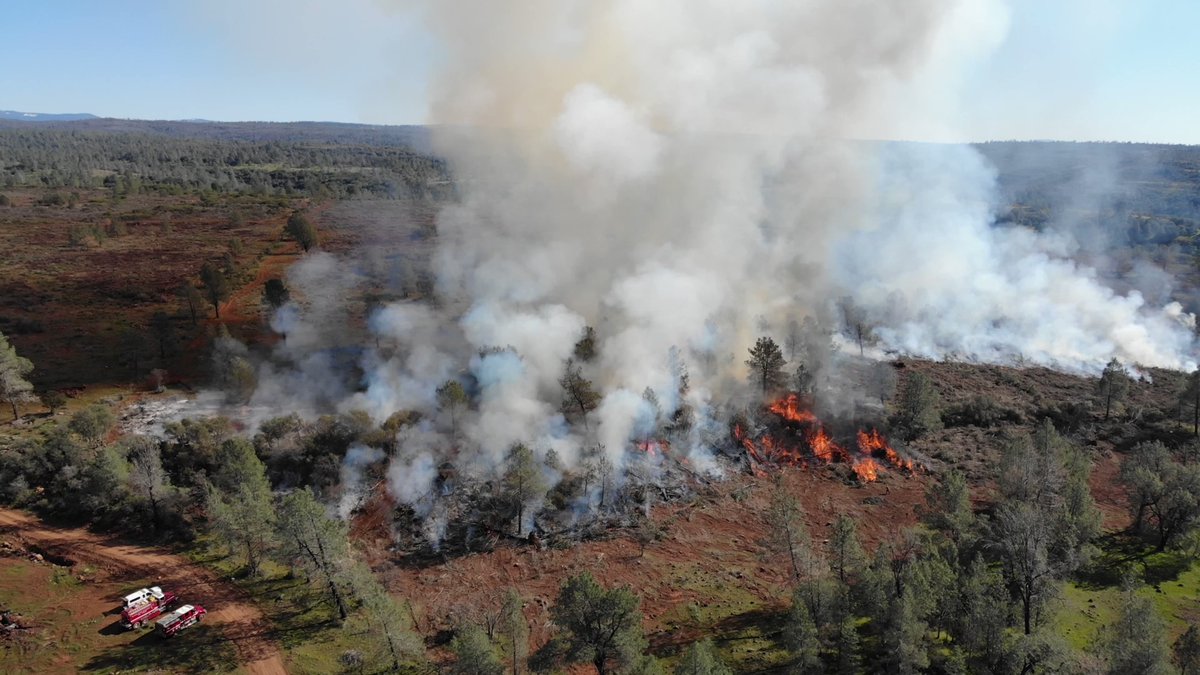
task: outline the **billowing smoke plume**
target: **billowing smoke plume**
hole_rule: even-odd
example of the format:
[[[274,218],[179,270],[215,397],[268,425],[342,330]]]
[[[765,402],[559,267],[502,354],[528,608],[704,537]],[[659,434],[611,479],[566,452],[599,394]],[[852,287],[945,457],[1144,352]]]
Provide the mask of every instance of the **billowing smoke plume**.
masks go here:
[[[745,382],[745,350],[764,332],[782,340],[789,318],[830,314],[831,300],[847,298],[888,348],[925,356],[1001,361],[1020,358],[1088,372],[1114,357],[1151,366],[1190,367],[1191,318],[1174,305],[1155,307],[1136,294],[1121,297],[1072,260],[1068,238],[992,226],[995,175],[971,147],[855,141],[862,138],[943,137],[952,133],[953,89],[961,66],[981,57],[1004,36],[1005,7],[990,0],[847,1],[543,0],[503,3],[480,0],[429,3],[423,13],[444,46],[432,104],[436,148],[449,160],[462,196],[439,214],[435,304],[400,304],[383,308],[368,319],[374,339],[359,358],[365,389],[339,398],[341,408],[366,410],[377,422],[402,409],[421,412],[425,422],[404,432],[389,476],[396,498],[427,514],[441,459],[453,455],[457,471],[493,472],[516,442],[572,465],[596,455],[620,469],[630,448],[685,412],[693,418],[670,439],[701,470],[717,470],[707,459],[716,444],[727,442],[714,419]],[[290,315],[285,348],[302,370],[327,368],[333,318]],[[595,327],[595,357],[574,363],[603,397],[589,413],[565,415],[561,382],[586,325]],[[438,387],[456,380],[471,400],[452,423],[438,400]],[[316,287],[332,289],[317,259],[302,270]],[[294,392],[307,386],[300,376],[275,373],[267,377]],[[337,387],[319,386],[322,397],[344,394]]]

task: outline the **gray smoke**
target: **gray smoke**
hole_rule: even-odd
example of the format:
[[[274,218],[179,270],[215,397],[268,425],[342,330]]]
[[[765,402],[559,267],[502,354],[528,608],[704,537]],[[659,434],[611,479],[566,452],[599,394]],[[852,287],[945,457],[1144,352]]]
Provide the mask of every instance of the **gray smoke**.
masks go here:
[[[423,4],[424,17],[444,47],[432,97],[436,147],[452,166],[463,197],[440,212],[435,260],[438,305],[395,304],[376,311],[367,324],[372,336],[359,361],[366,389],[350,395],[336,377],[315,387],[345,410],[364,409],[378,422],[399,410],[418,410],[427,422],[403,432],[388,475],[394,496],[429,518],[431,540],[440,532],[435,490],[438,462],[452,455],[458,472],[492,475],[513,443],[526,442],[540,457],[552,450],[570,467],[600,453],[620,471],[635,439],[651,436],[686,403],[696,421],[673,445],[699,471],[719,471],[711,453],[726,441],[720,413],[745,393],[745,350],[764,332],[782,342],[789,319],[828,313],[830,298],[850,298],[887,347],[916,355],[1005,362],[1015,359],[1091,373],[1113,356],[1150,366],[1192,367],[1190,317],[1176,305],[1156,306],[1137,293],[1117,294],[1071,257],[1076,252],[1064,236],[993,226],[995,173],[971,147],[857,142],[853,139],[953,136],[954,91],[965,66],[986,55],[1003,37],[1007,9],[994,0],[921,0],[899,4],[851,0],[721,2],[717,0],[530,0],[508,4],[474,0]],[[301,368],[313,350],[336,348],[342,296],[354,287],[325,259],[314,259],[292,277],[314,281],[308,310],[290,315],[284,353]],[[598,357],[581,367],[604,397],[586,421],[569,422],[559,411],[564,364],[586,325],[597,328]],[[456,437],[437,419],[436,388],[450,378],[471,386],[472,404]],[[307,385],[302,378],[276,387],[274,397]],[[681,395],[681,371],[690,372],[690,387]],[[656,412],[643,395],[648,388],[659,403]]]

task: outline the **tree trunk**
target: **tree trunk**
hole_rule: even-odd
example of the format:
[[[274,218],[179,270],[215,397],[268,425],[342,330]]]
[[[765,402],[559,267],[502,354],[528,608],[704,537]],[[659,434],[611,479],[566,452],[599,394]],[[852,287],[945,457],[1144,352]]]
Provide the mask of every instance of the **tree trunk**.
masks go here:
[[[12,408],[13,416],[13,422],[19,420],[19,412],[17,402],[14,398],[9,401]]]
[[[1196,399],[1194,401],[1193,428],[1193,434],[1196,436],[1200,436],[1200,386],[1198,386]]]
[[[1028,593],[1022,594],[1024,629],[1024,634],[1028,636],[1032,634],[1032,620],[1031,611],[1032,599]]]
[[[150,499],[152,511],[152,526],[155,531],[158,528],[160,521],[158,501],[154,496],[152,490],[150,494]]]

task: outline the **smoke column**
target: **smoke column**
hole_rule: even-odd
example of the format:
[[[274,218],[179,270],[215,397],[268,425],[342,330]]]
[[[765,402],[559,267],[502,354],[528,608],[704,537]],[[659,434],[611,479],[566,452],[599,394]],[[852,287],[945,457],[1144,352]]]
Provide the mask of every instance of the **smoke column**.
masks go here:
[[[994,173],[972,147],[854,141],[866,138],[932,138],[953,136],[954,90],[964,71],[1003,39],[1008,11],[993,0],[865,1],[541,0],[507,3],[476,1],[425,3],[422,15],[444,46],[432,104],[436,148],[451,164],[463,198],[440,212],[435,268],[439,305],[391,305],[369,319],[375,342],[362,359],[366,388],[340,403],[381,420],[403,408],[437,419],[436,388],[451,377],[470,384],[474,404],[451,439],[442,420],[403,435],[392,473],[393,492],[412,504],[432,490],[434,458],[456,449],[459,470],[493,472],[514,442],[526,442],[540,455],[552,450],[570,466],[589,448],[599,448],[619,468],[631,442],[680,407],[680,373],[691,373],[687,401],[699,420],[681,447],[702,467],[712,448],[717,409],[743,387],[745,349],[763,332],[780,339],[788,318],[825,312],[832,298],[849,297],[867,316],[886,347],[922,356],[1029,362],[1094,373],[1112,356],[1150,366],[1191,367],[1191,318],[1176,305],[1153,307],[1137,294],[1119,296],[1070,259],[1073,244],[1063,237],[993,227]],[[604,398],[584,423],[569,424],[559,410],[564,365],[586,325],[598,331],[598,357],[582,367]],[[314,262],[305,273],[318,278],[325,266]],[[320,333],[292,328],[304,340]],[[642,395],[652,389],[659,411]]]

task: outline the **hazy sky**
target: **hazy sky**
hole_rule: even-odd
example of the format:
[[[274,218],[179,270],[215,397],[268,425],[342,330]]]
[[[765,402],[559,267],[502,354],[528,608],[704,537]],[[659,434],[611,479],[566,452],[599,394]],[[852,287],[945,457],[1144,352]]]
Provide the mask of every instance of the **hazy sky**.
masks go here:
[[[400,124],[427,122],[426,90],[439,50],[403,1],[353,0],[9,0],[0,27],[0,109],[45,112],[88,112],[105,116],[163,119],[200,118],[223,120],[322,120]],[[954,120],[964,136],[974,140],[1020,138],[1089,139],[1200,143],[1200,41],[1194,37],[1200,24],[1200,0],[1012,0],[1007,37],[990,58],[972,67],[960,88]]]

